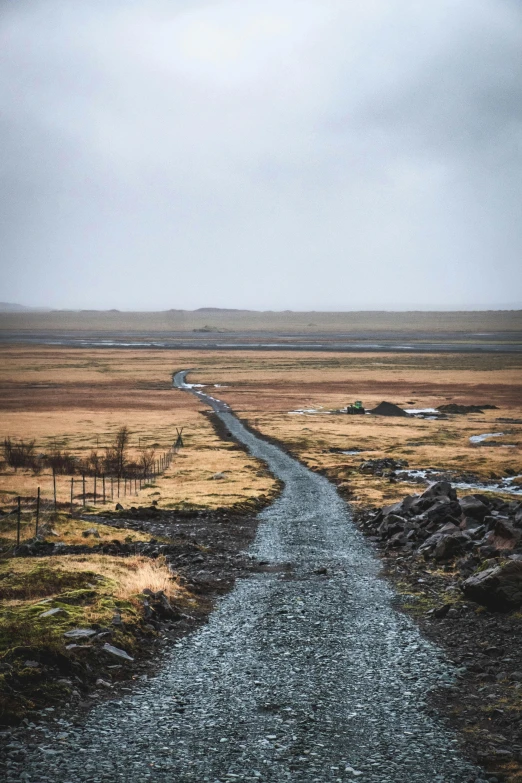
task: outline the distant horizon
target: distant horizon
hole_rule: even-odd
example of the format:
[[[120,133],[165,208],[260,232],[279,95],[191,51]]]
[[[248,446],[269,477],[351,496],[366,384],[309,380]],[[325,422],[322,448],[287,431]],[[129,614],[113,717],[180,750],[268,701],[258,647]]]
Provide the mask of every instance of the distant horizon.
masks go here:
[[[172,312],[184,313],[235,313],[291,313],[295,314],[304,313],[340,313],[383,312],[396,313],[419,312],[433,313],[440,312],[481,312],[522,311],[522,303],[512,303],[474,304],[457,306],[407,304],[392,305],[379,304],[340,309],[274,309],[203,306],[195,308],[165,308],[157,309],[115,308],[78,308],[25,305],[18,303],[0,302],[0,314],[20,314],[33,312],[44,313],[164,313]]]

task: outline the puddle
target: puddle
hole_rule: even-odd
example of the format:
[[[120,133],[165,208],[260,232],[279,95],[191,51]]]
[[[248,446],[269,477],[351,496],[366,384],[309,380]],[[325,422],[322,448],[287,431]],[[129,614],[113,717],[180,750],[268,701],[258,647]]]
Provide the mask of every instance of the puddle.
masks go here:
[[[470,442],[475,444],[483,442],[492,438],[501,437],[505,434],[502,432],[497,433],[488,433],[477,435],[471,436],[469,439]]]
[[[327,414],[331,411],[325,411],[321,409],[297,409],[292,411],[288,412],[288,415],[299,415],[320,414]]]
[[[405,409],[406,413],[413,415],[422,414],[438,414],[439,412],[437,409],[433,408],[427,408],[425,409]]]
[[[515,480],[522,478],[520,475],[489,482],[485,483],[479,481],[473,482],[459,481],[446,473],[440,472],[433,469],[400,469],[395,472],[402,480],[418,483],[430,484],[442,480],[450,481],[455,488],[475,492],[500,492],[513,495],[518,497],[522,497],[522,486],[514,485]]]

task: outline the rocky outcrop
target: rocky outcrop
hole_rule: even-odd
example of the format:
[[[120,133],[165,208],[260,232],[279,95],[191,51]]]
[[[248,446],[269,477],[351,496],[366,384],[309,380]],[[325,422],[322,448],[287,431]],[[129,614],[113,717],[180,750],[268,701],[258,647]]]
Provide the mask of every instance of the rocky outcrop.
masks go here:
[[[440,481],[431,486],[420,495],[409,495],[401,501],[381,509],[362,520],[362,528],[388,553],[434,562],[456,570],[462,581],[462,588],[466,597],[495,610],[504,610],[522,604],[522,503],[517,501],[507,502],[493,495],[479,494],[468,495],[458,499],[455,488],[448,481]],[[491,566],[483,571],[484,560]]]
[[[370,474],[380,476],[386,476],[390,477],[395,475],[396,470],[408,467],[408,462],[405,460],[389,458],[383,458],[379,459],[373,459],[365,460],[359,467],[359,472],[365,474]]]
[[[466,597],[491,609],[501,611],[517,608],[522,605],[522,562],[511,560],[473,575],[464,581],[462,585],[463,592]]]

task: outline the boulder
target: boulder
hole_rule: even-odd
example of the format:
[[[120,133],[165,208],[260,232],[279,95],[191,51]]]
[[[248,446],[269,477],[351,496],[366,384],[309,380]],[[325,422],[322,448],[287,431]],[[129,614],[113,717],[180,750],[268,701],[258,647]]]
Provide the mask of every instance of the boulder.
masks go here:
[[[456,491],[448,481],[438,481],[425,490],[420,497],[420,500],[431,499],[436,499],[441,497],[445,497],[452,501],[457,501],[457,495]]]
[[[498,611],[505,611],[516,608],[522,605],[522,561],[510,560],[505,563],[475,574],[464,581],[462,587],[465,597],[489,608]]]
[[[509,523],[508,519],[503,517],[497,517],[495,523],[494,531],[496,536],[498,536],[502,538],[519,540],[521,536],[521,532]]]
[[[448,500],[446,496],[443,496],[427,509],[423,513],[430,521],[440,523],[448,519],[454,521],[457,525],[461,515],[461,508],[458,501]]]
[[[98,631],[91,629],[80,628],[76,628],[71,630],[64,633],[64,637],[72,639],[87,638],[94,636]]]
[[[433,557],[437,560],[445,560],[464,553],[470,543],[470,538],[458,528],[451,524],[445,526],[445,532],[439,531],[428,538],[418,549],[418,553],[426,558]]]
[[[127,652],[121,649],[107,643],[105,643],[102,649],[109,654],[122,659],[129,661],[134,661],[134,658],[130,656]]]
[[[478,498],[472,495],[464,496],[459,500],[462,513],[465,517],[470,517],[480,522],[482,522],[484,518],[489,512],[488,506]]]

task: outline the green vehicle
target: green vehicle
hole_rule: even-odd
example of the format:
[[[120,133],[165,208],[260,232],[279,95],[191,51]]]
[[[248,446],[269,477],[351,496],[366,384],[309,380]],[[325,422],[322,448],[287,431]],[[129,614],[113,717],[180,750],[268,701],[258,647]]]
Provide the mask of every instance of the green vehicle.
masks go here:
[[[348,414],[355,415],[365,415],[365,410],[361,401],[357,401],[348,405],[346,411]]]

